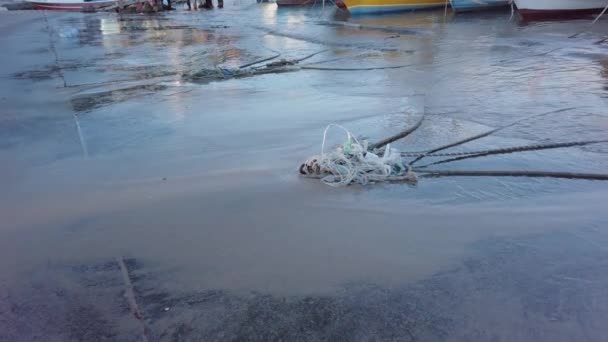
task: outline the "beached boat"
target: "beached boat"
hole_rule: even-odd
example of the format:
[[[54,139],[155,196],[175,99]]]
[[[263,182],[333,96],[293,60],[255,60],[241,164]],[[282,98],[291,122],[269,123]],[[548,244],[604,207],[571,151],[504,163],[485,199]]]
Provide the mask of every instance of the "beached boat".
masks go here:
[[[110,1],[106,0],[91,0],[87,1],[79,0],[25,0],[31,3],[35,9],[48,10],[61,10],[84,11],[94,11],[100,7],[111,6],[117,2],[114,0]]]
[[[410,11],[426,9],[439,8],[445,6],[445,0],[343,0],[343,3],[351,14],[360,14],[383,13],[403,11]]]
[[[608,4],[608,0],[514,0],[515,3],[520,13],[525,20],[532,20],[556,18],[575,17],[597,13],[601,12]]]
[[[496,8],[504,6],[508,6],[510,2],[509,0],[450,0],[450,3],[454,11],[458,12],[465,11],[470,11],[488,9]]]

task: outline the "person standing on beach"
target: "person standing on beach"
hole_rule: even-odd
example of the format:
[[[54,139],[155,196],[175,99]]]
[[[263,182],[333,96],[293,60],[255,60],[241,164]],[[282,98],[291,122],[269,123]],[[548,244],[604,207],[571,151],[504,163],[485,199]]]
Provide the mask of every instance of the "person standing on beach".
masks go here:
[[[198,6],[198,8],[213,9],[214,6],[213,5],[212,0],[205,0],[204,4],[201,4],[197,6],[197,1],[200,1],[198,0],[194,0],[194,9],[196,10]],[[218,0],[218,8],[223,8],[223,0]],[[191,0],[187,0],[187,5],[189,10],[193,9],[192,8],[191,4]]]

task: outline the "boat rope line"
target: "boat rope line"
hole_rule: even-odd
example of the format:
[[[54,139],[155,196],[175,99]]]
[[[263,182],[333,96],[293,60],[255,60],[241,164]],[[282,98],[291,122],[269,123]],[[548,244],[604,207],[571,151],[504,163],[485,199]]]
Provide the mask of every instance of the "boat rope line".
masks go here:
[[[605,7],[604,7],[602,11],[593,21],[590,25],[590,26],[595,24],[606,12],[608,9],[608,1]]]
[[[574,38],[590,29],[608,10],[608,1],[606,5],[603,9],[596,17],[591,23],[588,27],[568,37],[569,38]]]
[[[459,152],[437,153],[429,154],[421,151],[419,152],[399,152],[404,157],[417,157],[421,156],[430,157],[445,157],[468,156],[480,154],[490,153],[495,151],[499,152],[508,149],[515,149],[515,152],[533,150],[547,149],[556,148],[578,146],[608,142],[608,140],[592,140],[588,141],[560,142],[551,143],[535,144],[501,148]],[[507,150],[505,153],[509,153]]]
[[[355,59],[363,57],[376,57],[380,54],[373,50],[371,50],[366,52],[362,52],[352,55],[348,55],[337,57],[325,59],[318,61],[313,61],[313,62],[298,64],[301,65],[310,65],[314,66],[318,65],[346,59]]]
[[[299,67],[300,69],[305,70],[309,70],[332,71],[366,71],[377,70],[394,69],[398,69],[407,67],[414,66],[414,64],[405,64],[401,65],[386,66],[372,67],[349,68],[329,67],[304,66]]]
[[[275,56],[274,54],[273,56],[261,59],[245,64],[239,66],[238,69],[244,69],[248,67],[250,67],[254,65],[270,61],[277,58],[281,56],[281,53],[277,51],[271,50],[271,51],[275,52]]]
[[[526,177],[543,177],[573,179],[602,180],[608,180],[608,174],[533,170],[434,170],[426,167],[433,165],[452,161],[485,156],[536,150],[553,149],[588,145],[608,142],[608,140],[596,140],[548,143],[473,151],[446,153],[434,153],[445,149],[463,144],[486,136],[529,119],[570,110],[575,108],[563,108],[526,117],[486,132],[423,152],[406,152],[402,153],[390,147],[390,143],[407,136],[418,129],[424,119],[424,115],[412,126],[396,135],[381,140],[374,144],[370,144],[365,140],[360,140],[344,127],[337,124],[330,124],[324,129],[320,155],[313,156],[300,165],[299,172],[301,176],[320,179],[324,183],[333,187],[338,187],[354,184],[364,185],[379,182],[393,182],[398,181],[416,184],[419,175],[423,177],[465,176]],[[326,151],[326,146],[328,131],[333,128],[338,128],[346,134],[346,141],[331,151]],[[449,156],[457,158],[443,160],[425,165],[414,167],[415,162],[425,157],[438,157]],[[412,162],[406,163],[404,157],[417,157]]]
[[[309,63],[300,65],[298,63],[328,50],[323,50],[298,59],[283,59],[265,64],[260,66],[252,66],[263,62],[256,61],[249,63],[249,67],[241,68],[240,67],[233,69],[217,67],[214,69],[203,69],[193,73],[185,73],[181,75],[183,79],[198,81],[216,81],[237,78],[251,77],[259,75],[267,74],[291,72],[303,70],[330,71],[365,71],[406,68],[416,64],[409,64],[369,67],[355,67],[351,68],[331,67],[321,67],[314,65],[317,63]],[[328,62],[323,60],[321,63]],[[270,57],[268,59],[275,59]]]
[[[415,169],[416,172],[423,172],[422,177],[434,177],[457,176],[473,177],[477,176],[488,177],[532,177],[555,178],[573,179],[594,180],[608,180],[608,174],[592,173],[564,172],[537,170],[421,170]]]
[[[395,135],[388,137],[370,145],[367,147],[371,150],[379,149],[393,142],[406,137],[412,133],[420,127],[425,117],[424,113],[416,123],[412,126],[402,131]]]
[[[245,69],[254,65],[259,64],[273,60],[283,55],[279,52],[268,48],[266,48],[276,53],[273,56],[261,59],[239,66],[238,69]],[[329,49],[323,49],[325,50],[318,51],[301,58],[292,60],[290,61],[294,64],[298,63],[305,60],[309,59],[321,53],[329,51]],[[286,61],[288,60],[284,60],[282,61]]]
[[[501,148],[467,152],[452,153],[448,153],[433,155],[427,155],[427,157],[452,156],[456,158],[445,159],[420,166],[417,168],[424,168],[433,165],[435,165],[462,160],[501,154],[508,154],[518,152],[532,151],[552,149],[565,148],[579,146],[584,146],[608,142],[608,140],[594,140],[590,141],[580,141],[556,143],[539,144],[522,146],[518,146]],[[402,152],[401,156],[413,156]]]
[[[312,53],[304,57],[297,59],[293,60],[297,63],[299,63],[303,61],[311,58],[319,54],[329,51],[329,49],[325,49]]]
[[[457,146],[486,137],[490,135],[528,120],[552,114],[555,114],[572,110],[577,108],[575,107],[569,107],[556,110],[549,111],[538,114],[531,115],[514,121],[510,123],[485,132],[450,143],[423,152],[423,154],[417,157],[408,164],[411,166],[426,156],[446,149]]]

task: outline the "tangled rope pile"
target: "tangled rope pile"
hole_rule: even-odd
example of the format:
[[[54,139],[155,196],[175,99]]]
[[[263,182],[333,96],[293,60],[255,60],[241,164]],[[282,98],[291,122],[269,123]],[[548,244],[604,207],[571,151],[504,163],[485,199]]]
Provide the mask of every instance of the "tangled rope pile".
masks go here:
[[[383,157],[368,151],[368,141],[361,142],[342,126],[335,124],[330,124],[324,131],[320,156],[313,157],[300,166],[300,173],[308,177],[321,178],[323,183],[335,187],[344,186],[354,183],[364,185],[370,183],[397,179],[414,183],[416,182],[416,176],[403,162],[398,151],[391,149],[389,145],[385,148]],[[332,127],[336,127],[345,131],[347,136],[346,142],[330,152],[325,152],[325,146],[328,130]]]
[[[444,153],[437,152],[485,137],[491,134],[529,119],[566,111],[572,108],[566,108],[526,117],[486,132],[422,152],[400,152],[391,148],[389,144],[408,135],[416,130],[422,123],[424,116],[413,126],[395,135],[382,140],[374,144],[369,144],[366,140],[360,141],[350,132],[345,128],[336,124],[330,124],[324,131],[320,156],[314,156],[300,166],[299,171],[301,175],[313,178],[320,178],[323,183],[335,187],[357,184],[364,185],[377,182],[404,181],[415,184],[418,178],[417,174],[427,177],[460,176],[527,177],[542,177],[595,180],[608,180],[608,174],[531,170],[431,170],[428,166],[472,158],[501,154],[540,150],[563,148],[603,143],[608,143],[608,140],[597,140],[561,142],[508,147],[475,151]],[[324,151],[328,130],[333,127],[341,128],[347,135],[346,142],[330,152]],[[426,157],[443,157],[454,157],[416,167],[412,166],[418,161]],[[405,162],[405,157],[414,157],[413,161]]]

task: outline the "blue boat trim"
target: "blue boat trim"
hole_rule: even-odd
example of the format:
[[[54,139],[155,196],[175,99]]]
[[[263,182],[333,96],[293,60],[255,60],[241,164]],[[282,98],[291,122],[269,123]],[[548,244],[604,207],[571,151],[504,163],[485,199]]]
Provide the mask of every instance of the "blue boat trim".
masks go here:
[[[450,3],[454,11],[458,12],[463,11],[472,11],[477,10],[494,8],[504,6],[509,6],[509,0],[450,0]]]

